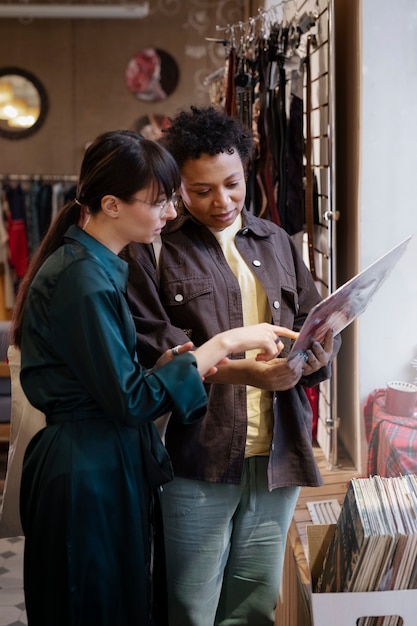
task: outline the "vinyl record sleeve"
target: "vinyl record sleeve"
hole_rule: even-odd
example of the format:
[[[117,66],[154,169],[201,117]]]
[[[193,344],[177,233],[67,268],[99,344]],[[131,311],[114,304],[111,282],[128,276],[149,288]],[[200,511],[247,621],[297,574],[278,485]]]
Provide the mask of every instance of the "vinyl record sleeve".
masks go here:
[[[339,333],[366,310],[374,295],[385,281],[404,252],[413,235],[411,235],[358,274],[341,286],[335,291],[311,309],[290,352],[289,360],[309,349],[315,341],[322,342],[328,330],[332,329],[335,336]]]

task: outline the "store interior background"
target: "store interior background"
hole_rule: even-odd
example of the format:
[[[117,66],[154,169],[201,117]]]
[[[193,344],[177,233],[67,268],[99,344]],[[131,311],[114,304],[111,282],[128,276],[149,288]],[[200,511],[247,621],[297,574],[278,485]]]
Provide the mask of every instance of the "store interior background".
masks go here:
[[[204,79],[224,64],[225,50],[223,44],[207,41],[206,37],[224,37],[215,26],[239,23],[279,2],[254,2],[234,0],[151,0],[149,17],[134,20],[78,19],[35,19],[26,21],[2,18],[0,22],[0,67],[19,67],[35,74],[45,86],[49,101],[49,109],[44,125],[33,136],[19,140],[0,139],[0,174],[76,175],[86,144],[106,129],[134,128],[137,120],[149,113],[171,116],[179,107],[210,102]],[[337,224],[337,284],[342,283],[417,230],[417,218],[415,186],[417,163],[415,148],[417,144],[417,6],[415,0],[334,0],[333,15],[334,52],[332,69],[335,79],[335,207],[341,216]],[[343,332],[343,344],[337,367],[337,414],[340,419],[339,438],[360,473],[366,471],[366,441],[364,433],[363,408],[370,393],[393,379],[413,382],[417,374],[410,362],[417,357],[417,239],[415,235],[394,271],[360,319]],[[153,103],[140,102],[127,90],[124,77],[126,65],[132,55],[147,47],[160,48],[173,56],[179,67],[179,85],[165,101]]]

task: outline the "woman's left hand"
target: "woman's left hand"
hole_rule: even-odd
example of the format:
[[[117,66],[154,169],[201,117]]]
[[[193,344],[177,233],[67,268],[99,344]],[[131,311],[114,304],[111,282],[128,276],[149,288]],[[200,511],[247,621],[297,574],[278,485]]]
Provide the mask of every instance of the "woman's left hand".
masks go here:
[[[194,344],[190,341],[183,344],[174,347],[165,351],[158,359],[155,364],[155,368],[158,368],[173,360],[174,358],[180,354],[194,350]]]
[[[157,361],[153,369],[156,369],[173,360],[177,356],[184,353],[188,352],[192,352],[195,348],[194,344],[191,341],[174,347],[165,351]],[[207,377],[213,375],[217,372],[217,367],[212,367],[202,378],[203,381]],[[225,357],[218,365],[222,364],[228,361]]]

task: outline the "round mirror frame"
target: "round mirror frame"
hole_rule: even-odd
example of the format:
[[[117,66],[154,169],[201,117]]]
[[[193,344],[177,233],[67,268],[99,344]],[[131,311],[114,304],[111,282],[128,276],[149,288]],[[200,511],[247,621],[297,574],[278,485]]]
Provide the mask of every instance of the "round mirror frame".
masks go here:
[[[17,140],[29,137],[38,131],[43,124],[48,111],[49,105],[47,93],[42,83],[35,75],[30,72],[17,67],[0,67],[0,77],[3,77],[7,75],[17,75],[22,77],[32,83],[39,95],[40,103],[40,112],[38,117],[31,127],[14,130],[8,130],[0,127],[0,137],[13,140]]]

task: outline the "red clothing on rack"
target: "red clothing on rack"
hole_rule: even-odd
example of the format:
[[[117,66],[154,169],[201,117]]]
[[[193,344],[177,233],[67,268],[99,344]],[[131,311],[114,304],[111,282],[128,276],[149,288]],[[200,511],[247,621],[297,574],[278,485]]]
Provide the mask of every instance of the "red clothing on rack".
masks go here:
[[[14,270],[18,278],[22,278],[25,274],[28,266],[28,247],[25,221],[22,219],[14,219],[9,214],[8,221],[9,249],[9,261],[11,266]]]

